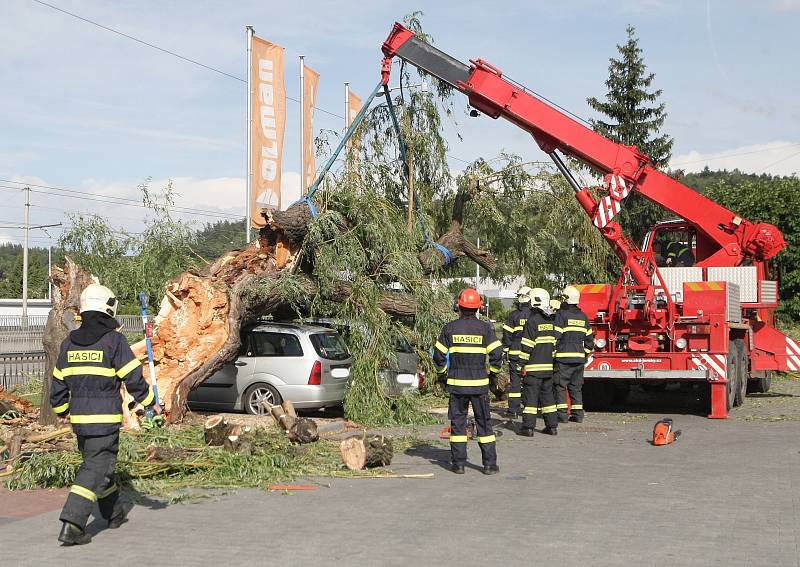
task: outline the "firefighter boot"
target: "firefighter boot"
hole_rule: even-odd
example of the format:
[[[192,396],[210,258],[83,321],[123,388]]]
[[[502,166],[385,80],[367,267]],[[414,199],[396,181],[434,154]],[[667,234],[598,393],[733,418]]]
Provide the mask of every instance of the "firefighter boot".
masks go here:
[[[108,529],[116,529],[118,528],[127,521],[127,515],[121,503],[117,502],[114,507],[111,518],[108,521]]]
[[[488,475],[493,475],[498,473],[499,469],[498,465],[494,464],[496,465],[487,465],[483,467],[483,474]]]
[[[453,473],[458,474],[465,474],[465,468],[464,464],[452,463],[450,469]]]
[[[63,521],[62,529],[57,539],[65,546],[82,545],[90,543],[92,539],[90,534],[87,533],[76,525],[66,521]]]
[[[570,422],[578,423],[582,423],[584,418],[582,415],[580,415],[572,414],[569,419]]]
[[[557,427],[553,427],[547,426],[549,427],[545,427],[542,431],[543,434],[555,436],[557,435]]]
[[[518,435],[522,436],[533,437],[535,433],[535,431],[533,428],[523,427],[518,430]]]

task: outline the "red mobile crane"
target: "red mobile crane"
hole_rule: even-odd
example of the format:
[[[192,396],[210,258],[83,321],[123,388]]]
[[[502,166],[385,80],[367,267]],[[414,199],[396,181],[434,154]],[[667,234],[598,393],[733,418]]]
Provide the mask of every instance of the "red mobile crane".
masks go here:
[[[698,382],[710,406],[710,418],[726,418],[731,407],[741,404],[749,387],[767,392],[773,370],[800,370],[800,346],[774,327],[774,314],[778,300],[778,286],[770,260],[786,245],[781,233],[774,225],[746,220],[656,169],[636,147],[615,143],[561,112],[484,60],[470,60],[470,66],[426,43],[397,22],[383,45],[382,80],[388,85],[392,59],[396,56],[468,95],[471,107],[492,118],[502,117],[530,133],[573,188],[578,202],[622,262],[622,273],[617,284],[582,284],[580,306],[591,320],[595,335],[595,348],[586,365],[586,384],[602,392],[626,392],[634,381],[654,386],[674,382]],[[625,198],[634,190],[683,219],[659,224],[647,234],[642,248],[622,233],[621,227],[614,219],[624,205]],[[564,154],[585,164],[604,176],[598,201],[587,188],[580,186],[560,155]],[[678,242],[693,255],[690,265],[659,267],[654,252],[654,243]]]

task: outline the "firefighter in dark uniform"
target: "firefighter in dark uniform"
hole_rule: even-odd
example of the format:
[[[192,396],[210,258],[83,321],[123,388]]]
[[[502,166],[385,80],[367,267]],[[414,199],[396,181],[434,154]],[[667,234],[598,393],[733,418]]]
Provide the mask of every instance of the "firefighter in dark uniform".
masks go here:
[[[85,288],[80,297],[81,325],[64,340],[54,367],[50,398],[53,409],[63,423],[68,420],[72,425],[83,459],[60,516],[63,525],[58,538],[64,545],[88,544],[92,538],[84,529],[96,502],[101,516],[108,521],[108,528],[118,528],[125,520],[125,513],[119,500],[118,486],[114,477],[122,418],[122,400],[119,383],[124,382],[127,390],[137,402],[161,414],[152,389],[142,376],[141,363],[134,356],[124,336],[115,330],[120,326],[115,318],[118,301],[109,289],[94,282]]]
[[[433,360],[438,372],[447,376],[446,382],[449,395],[448,416],[451,422],[450,442],[452,463],[451,470],[457,474],[463,474],[467,456],[467,420],[468,408],[471,403],[475,419],[477,440],[482,453],[483,473],[489,475],[499,472],[497,464],[496,441],[490,422],[490,409],[488,395],[490,374],[495,375],[500,371],[502,362],[502,344],[497,338],[492,324],[477,319],[476,314],[481,305],[481,298],[476,289],[463,290],[458,300],[459,318],[445,325],[435,346]],[[489,359],[488,373],[486,366],[487,355]]]
[[[542,413],[545,424],[544,434],[557,435],[558,419],[553,384],[553,355],[557,338],[553,319],[548,316],[550,297],[546,290],[536,287],[531,293],[531,300],[532,313],[525,326],[521,340],[521,352],[520,359],[523,365],[523,405],[522,426],[518,434],[525,436],[534,436],[537,414]]]
[[[558,422],[568,422],[568,408],[566,396],[568,390],[571,403],[569,420],[580,423],[584,418],[582,394],[586,356],[593,351],[593,332],[586,315],[578,306],[581,292],[574,286],[568,286],[563,290],[564,300],[560,308],[556,313],[554,322],[559,335],[556,345],[554,375]]]
[[[673,267],[690,267],[694,265],[695,259],[693,254],[690,249],[688,244],[683,242],[673,241],[667,245],[666,265]]]
[[[503,334],[502,339],[503,351],[507,358],[509,367],[510,385],[508,395],[508,409],[505,413],[506,417],[514,418],[521,416],[521,368],[519,358],[521,353],[520,342],[525,323],[530,315],[531,288],[524,286],[517,291],[516,303],[518,308],[511,312],[503,326]]]

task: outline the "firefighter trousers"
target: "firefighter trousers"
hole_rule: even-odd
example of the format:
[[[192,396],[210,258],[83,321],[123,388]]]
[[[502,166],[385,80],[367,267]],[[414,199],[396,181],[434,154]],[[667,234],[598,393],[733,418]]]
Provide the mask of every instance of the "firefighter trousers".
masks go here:
[[[521,369],[516,361],[509,361],[509,369],[510,383],[508,395],[508,411],[518,414],[522,411],[521,405],[522,397],[522,382]]]
[[[582,388],[584,381],[584,365],[580,363],[576,364],[569,364],[556,362],[554,377],[555,383],[556,401],[558,414],[560,421],[566,421],[568,414],[568,407],[566,395],[568,391],[571,406],[570,413],[574,416],[582,418],[584,414],[582,399]]]
[[[496,446],[496,439],[490,423],[490,410],[488,393],[478,394],[459,394],[450,392],[448,414],[451,423],[451,433],[450,437],[451,457],[453,463],[461,465],[465,464],[467,460],[467,418],[469,405],[472,404],[476,427],[476,436],[482,455],[482,462],[484,466],[496,465],[497,461]]]
[[[528,376],[523,377],[523,403],[522,428],[527,429],[535,429],[537,414],[541,413],[546,426],[552,428],[558,427],[557,411],[553,387],[553,376]]]
[[[77,436],[78,446],[83,458],[61,514],[60,520],[72,523],[84,529],[96,502],[99,506],[100,514],[106,520],[111,519],[120,494],[115,479],[115,469],[119,444],[119,431],[112,434],[96,436]]]

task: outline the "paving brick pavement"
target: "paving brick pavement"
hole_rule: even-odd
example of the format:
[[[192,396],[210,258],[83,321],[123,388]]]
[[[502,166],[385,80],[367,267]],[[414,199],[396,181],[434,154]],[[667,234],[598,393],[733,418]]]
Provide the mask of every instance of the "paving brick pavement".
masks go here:
[[[659,414],[643,415],[606,414],[592,417],[582,425],[564,424],[557,438],[537,434],[532,440],[507,433],[499,440],[500,475],[485,478],[475,467],[458,477],[443,469],[449,457],[446,447],[435,442],[439,427],[424,431],[432,441],[396,457],[392,469],[405,473],[435,472],[434,480],[374,479],[320,479],[332,487],[290,495],[251,490],[165,507],[153,501],[133,509],[130,521],[117,531],[103,530],[100,522],[93,524],[94,543],[80,548],[60,548],[57,543],[57,510],[0,525],[0,551],[4,565],[137,565],[148,564],[193,565],[457,565],[662,566],[753,565],[800,566],[800,425],[797,421],[773,422],[740,420],[712,421],[699,416],[673,416],[685,434],[671,447],[651,447],[646,441]],[[479,458],[478,447],[470,442],[469,453],[474,464]]]

